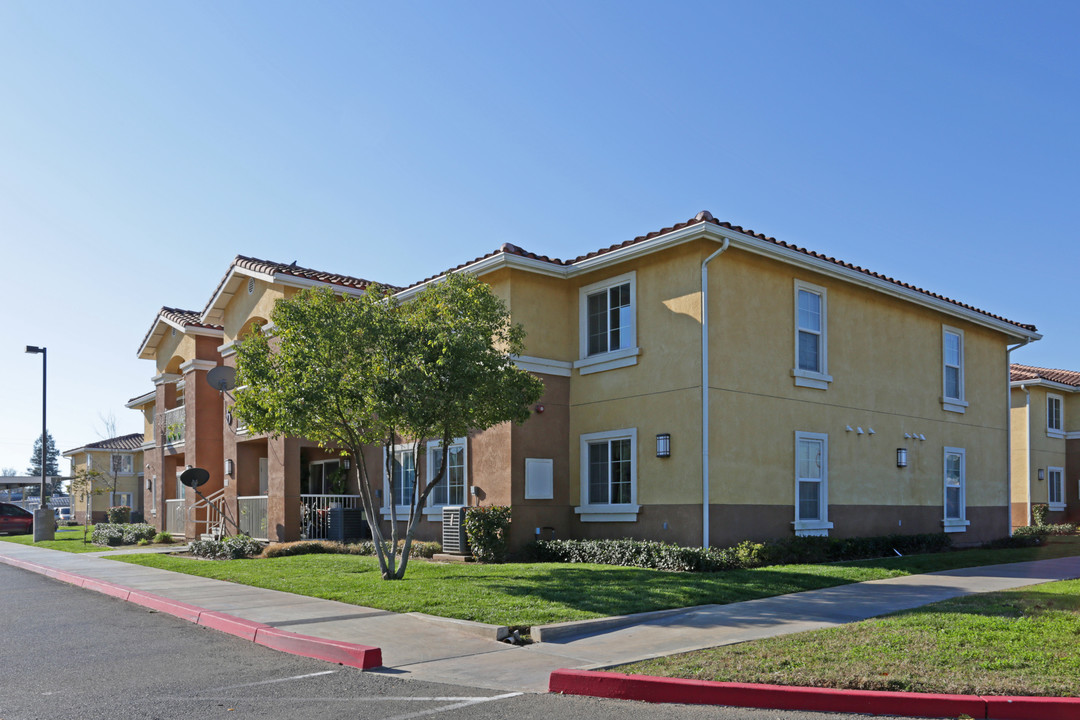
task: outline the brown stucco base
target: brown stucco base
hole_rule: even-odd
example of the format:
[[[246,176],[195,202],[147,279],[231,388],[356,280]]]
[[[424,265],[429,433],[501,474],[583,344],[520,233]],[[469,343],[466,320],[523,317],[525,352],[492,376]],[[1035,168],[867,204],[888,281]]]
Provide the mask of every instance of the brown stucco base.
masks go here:
[[[575,518],[571,526],[572,537],[592,539],[630,537],[663,541],[693,547],[701,543],[701,507],[693,505],[643,506],[635,523],[585,523]],[[941,507],[894,507],[829,505],[829,518],[834,526],[829,532],[830,537],[861,537],[900,534],[937,533],[942,531]],[[788,505],[715,505],[710,508],[710,545],[717,547],[729,546],[744,540],[760,541],[793,536],[794,509]],[[959,546],[976,544],[1009,535],[1009,512],[1007,507],[968,507],[966,516],[970,523],[965,532],[952,533],[954,544]]]

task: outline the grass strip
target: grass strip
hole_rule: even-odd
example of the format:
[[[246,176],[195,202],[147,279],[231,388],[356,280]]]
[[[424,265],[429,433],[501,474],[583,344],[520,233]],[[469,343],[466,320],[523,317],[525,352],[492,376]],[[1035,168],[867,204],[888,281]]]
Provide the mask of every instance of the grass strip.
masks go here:
[[[948,569],[1076,555],[1080,554],[1080,538],[1068,538],[1042,547],[999,550],[977,550],[823,565],[792,565],[713,573],[681,573],[593,564],[513,563],[500,565],[446,564],[411,560],[405,580],[382,581],[375,558],[340,555],[314,555],[214,562],[169,555],[119,555],[114,560],[397,612],[417,612],[508,626],[528,626],[707,604],[723,604],[845,584]]]
[[[9,542],[37,547],[76,553],[93,552],[98,552],[108,549],[88,542],[93,530],[92,525],[86,535],[87,543],[83,544],[83,526],[67,528],[60,528],[56,531],[54,540],[34,543],[32,534],[7,536],[0,536],[0,541]]]
[[[661,658],[613,668],[616,672],[715,681],[760,683],[848,689],[995,695],[1076,696],[1080,690],[1080,654],[1075,650],[1080,631],[1080,580],[1042,584],[1012,591],[973,595],[831,629],[801,633]]]

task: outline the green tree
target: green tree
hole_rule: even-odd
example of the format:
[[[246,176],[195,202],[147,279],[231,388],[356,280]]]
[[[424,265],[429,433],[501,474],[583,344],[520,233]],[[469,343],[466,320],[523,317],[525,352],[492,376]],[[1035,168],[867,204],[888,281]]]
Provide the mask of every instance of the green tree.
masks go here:
[[[103,493],[105,489],[100,483],[105,474],[97,470],[82,467],[77,470],[70,482],[69,491],[72,499],[81,498],[85,509],[84,526],[84,535],[83,540],[84,544],[88,543],[89,526],[91,522],[93,506],[92,502],[94,497]]]
[[[383,578],[396,580],[404,576],[410,545],[428,494],[445,477],[443,471],[421,491],[415,483],[408,498],[396,498],[394,482],[387,502],[392,514],[390,542],[382,534],[364,447],[381,446],[387,470],[392,475],[396,447],[407,437],[419,459],[427,439],[443,439],[443,469],[449,439],[506,421],[524,421],[542,392],[542,383],[513,365],[509,357],[522,351],[523,329],[511,324],[505,305],[483,284],[471,277],[453,276],[420,292],[405,306],[374,285],[360,298],[338,297],[329,289],[312,289],[278,302],[272,314],[274,338],[254,333],[238,345],[236,410],[253,431],[307,438],[352,459],[365,516],[372,531]],[[399,504],[411,507],[399,565],[396,508]]]
[[[60,474],[58,464],[58,458],[59,454],[52,436],[47,430],[46,433],[46,459],[45,464],[47,476],[55,476]],[[41,474],[42,456],[41,443],[41,438],[39,435],[35,440],[31,459],[27,474],[32,477],[39,477]]]

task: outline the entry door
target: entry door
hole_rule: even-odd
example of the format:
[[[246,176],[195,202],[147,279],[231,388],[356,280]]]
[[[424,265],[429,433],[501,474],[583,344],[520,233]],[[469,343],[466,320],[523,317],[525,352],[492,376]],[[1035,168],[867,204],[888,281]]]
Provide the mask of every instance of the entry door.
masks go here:
[[[268,495],[268,458],[259,458],[259,495]]]

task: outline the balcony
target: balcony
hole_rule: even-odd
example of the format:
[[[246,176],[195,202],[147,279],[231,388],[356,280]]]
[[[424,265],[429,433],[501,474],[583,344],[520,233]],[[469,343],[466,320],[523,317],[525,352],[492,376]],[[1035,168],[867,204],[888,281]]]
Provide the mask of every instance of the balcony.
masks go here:
[[[159,432],[165,445],[180,445],[184,443],[185,435],[185,408],[183,406],[166,411],[163,415]]]

